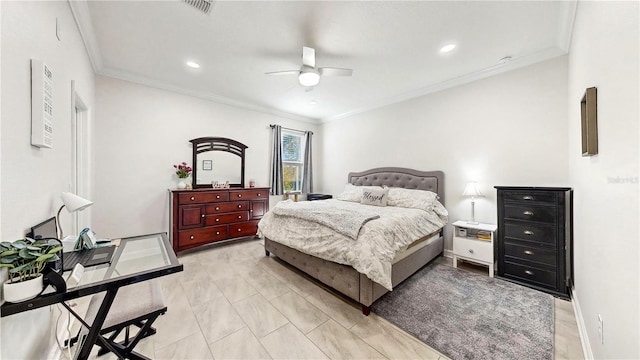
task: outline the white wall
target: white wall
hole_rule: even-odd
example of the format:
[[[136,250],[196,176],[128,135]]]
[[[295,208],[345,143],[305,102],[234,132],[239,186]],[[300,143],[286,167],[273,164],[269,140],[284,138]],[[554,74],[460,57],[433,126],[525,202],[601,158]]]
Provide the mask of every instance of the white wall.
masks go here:
[[[269,186],[269,171],[271,140],[270,123],[297,129],[314,131],[314,161],[318,160],[318,148],[321,138],[317,125],[282,118],[153,88],[129,82],[98,76],[96,80],[96,118],[94,130],[94,184],[96,190],[93,197],[92,225],[99,237],[113,237],[135,235],[153,232],[169,232],[169,189],[175,188],[177,182],[173,165],[186,160],[191,166],[192,150],[189,140],[200,137],[211,136],[231,138],[246,145],[245,184],[252,178],[256,180],[256,186]]]
[[[30,227],[54,215],[61,205],[60,193],[67,190],[71,179],[71,81],[76,80],[76,87],[89,105],[93,105],[93,72],[67,2],[2,1],[1,19],[1,61],[2,65],[1,116],[1,164],[2,180],[0,185],[1,213],[0,239],[10,241],[22,238]],[[1,359],[28,358],[43,358],[51,348],[49,322],[52,316],[48,307],[38,310],[2,318],[2,340]],[[52,70],[54,78],[53,100],[54,114],[54,144],[52,149],[39,149],[30,145],[31,123],[31,103],[30,58],[42,59]],[[56,17],[61,31],[61,41],[56,38]],[[63,216],[63,226],[69,227],[71,222],[69,216]]]
[[[450,221],[470,218],[470,199],[461,196],[467,182],[475,179],[486,196],[476,200],[476,217],[478,221],[496,223],[496,185],[549,186],[569,186],[567,179],[566,57],[561,57],[521,69],[347,118],[326,123],[323,127],[324,144],[322,158],[327,160],[322,167],[323,192],[339,193],[346,182],[348,172],[383,166],[396,166],[427,170],[443,170],[445,174],[445,204],[450,213]],[[449,234],[445,247],[451,249]]]
[[[587,334],[593,357],[599,359],[640,359],[639,281],[638,191],[639,131],[639,9],[638,2],[579,2],[569,56],[568,107],[570,182],[575,190],[574,226],[575,292],[582,323]],[[592,157],[581,157],[580,100],[586,88],[597,86],[598,144],[599,154]],[[602,314],[604,322],[604,345],[599,339],[597,314]]]

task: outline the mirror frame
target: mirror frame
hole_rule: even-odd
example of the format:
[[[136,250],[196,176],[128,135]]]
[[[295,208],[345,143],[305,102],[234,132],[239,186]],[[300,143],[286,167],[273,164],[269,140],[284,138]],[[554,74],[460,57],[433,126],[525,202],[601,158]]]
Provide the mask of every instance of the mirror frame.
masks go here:
[[[212,187],[212,184],[197,184],[197,156],[198,154],[210,151],[224,151],[239,156],[241,159],[241,182],[239,183],[230,184],[231,187],[245,187],[245,150],[249,147],[239,142],[231,139],[219,137],[202,137],[190,140],[189,140],[192,144],[193,156],[192,163],[193,163],[192,186],[194,189],[199,188],[207,188]]]

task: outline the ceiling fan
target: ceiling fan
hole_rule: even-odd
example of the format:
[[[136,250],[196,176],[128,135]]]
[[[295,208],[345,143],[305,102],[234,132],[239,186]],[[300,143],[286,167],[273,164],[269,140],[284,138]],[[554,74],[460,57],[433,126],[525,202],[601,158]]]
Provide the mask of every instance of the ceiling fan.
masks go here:
[[[298,75],[299,83],[303,86],[310,88],[318,84],[321,76],[351,76],[353,72],[353,69],[326,67],[316,68],[315,49],[313,48],[303,46],[302,62],[303,64],[299,70],[291,70],[271,72],[264,73],[268,75]]]

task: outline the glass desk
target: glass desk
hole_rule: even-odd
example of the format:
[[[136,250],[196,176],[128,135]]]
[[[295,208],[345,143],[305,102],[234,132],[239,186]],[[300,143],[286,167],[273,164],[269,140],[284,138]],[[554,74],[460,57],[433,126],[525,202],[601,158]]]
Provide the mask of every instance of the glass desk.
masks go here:
[[[114,253],[111,263],[87,267],[78,285],[63,292],[56,292],[51,286],[41,295],[33,299],[18,303],[5,303],[0,307],[2,317],[59,303],[67,305],[63,302],[73,299],[102,292],[106,292],[104,299],[99,312],[89,330],[89,335],[76,354],[77,359],[87,359],[91,349],[98,339],[100,330],[117,292],[120,287],[183,271],[183,265],[179,263],[165,233],[157,233],[120,239],[113,242],[118,245]],[[62,275],[65,279],[69,276],[70,272],[66,272]],[[84,320],[72,312],[82,323]]]

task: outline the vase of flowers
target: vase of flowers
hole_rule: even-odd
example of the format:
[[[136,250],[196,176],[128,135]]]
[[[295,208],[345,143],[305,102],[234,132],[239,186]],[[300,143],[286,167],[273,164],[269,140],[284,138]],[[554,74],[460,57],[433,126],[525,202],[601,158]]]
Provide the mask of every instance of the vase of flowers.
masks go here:
[[[181,163],[173,166],[175,169],[178,180],[177,188],[179,189],[183,189],[187,188],[188,179],[192,171],[192,168],[185,162]]]

